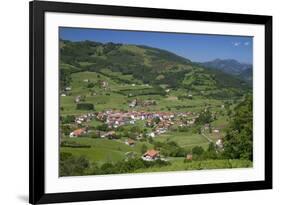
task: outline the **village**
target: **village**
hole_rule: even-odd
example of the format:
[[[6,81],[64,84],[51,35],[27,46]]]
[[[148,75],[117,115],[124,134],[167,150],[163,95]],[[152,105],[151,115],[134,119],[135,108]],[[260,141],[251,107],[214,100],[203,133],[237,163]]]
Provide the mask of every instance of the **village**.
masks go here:
[[[84,122],[88,122],[95,119],[107,125],[109,129],[113,129],[125,125],[131,124],[135,124],[139,120],[145,121],[145,125],[148,127],[153,127],[154,131],[148,134],[151,138],[164,133],[173,125],[176,125],[181,127],[186,126],[190,126],[194,124],[197,117],[199,117],[195,113],[189,112],[182,112],[178,113],[172,112],[159,112],[137,111],[133,111],[125,112],[109,110],[108,111],[95,113],[90,113],[84,114],[75,118],[75,123],[80,127],[82,127]],[[70,137],[77,137],[81,134],[75,130],[69,134]],[[86,128],[79,128],[79,130],[86,130]]]
[[[146,133],[140,133],[135,137],[128,137],[124,143],[129,146],[133,147],[140,140],[147,138],[152,138],[159,137],[173,127],[189,127],[193,126],[195,122],[198,117],[198,114],[194,112],[166,112],[156,111],[152,112],[146,111],[135,111],[137,110],[122,112],[124,111],[111,110],[107,110],[102,112],[89,113],[78,116],[75,119],[76,129],[69,133],[69,138],[77,138],[82,136],[93,132],[97,132],[99,137],[104,139],[113,140],[118,139],[116,130],[122,126],[131,125],[135,125],[137,122],[142,121],[147,129],[148,127],[150,131]],[[160,150],[149,149],[142,155],[141,159],[148,161],[153,161],[158,159],[167,160],[164,158],[160,158]],[[87,125],[87,122],[93,121],[91,120],[96,120],[106,125],[107,129],[106,131],[98,131],[90,129]],[[205,132],[209,126],[207,123],[201,130],[202,136],[206,137],[208,141],[212,142],[205,134]],[[222,140],[220,137],[215,143],[218,148],[223,148]],[[212,129],[212,133],[219,134],[219,129]],[[190,153],[185,157],[189,160],[192,160],[192,155]]]

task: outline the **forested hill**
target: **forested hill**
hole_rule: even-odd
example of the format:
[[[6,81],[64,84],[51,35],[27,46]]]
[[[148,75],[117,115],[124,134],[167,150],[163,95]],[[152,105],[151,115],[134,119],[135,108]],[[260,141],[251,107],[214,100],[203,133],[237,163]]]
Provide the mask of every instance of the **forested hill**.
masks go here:
[[[239,94],[248,90],[249,86],[244,81],[218,70],[210,70],[202,68],[200,65],[192,63],[191,61],[168,51],[141,45],[133,45],[109,43],[102,43],[90,41],[73,42],[64,40],[60,40],[60,58],[61,86],[63,87],[67,85],[70,80],[70,74],[75,72],[84,71],[88,71],[99,72],[103,69],[108,69],[114,72],[120,72],[123,74],[130,74],[136,79],[142,81],[144,84],[159,85],[163,84],[171,88],[185,88],[195,92],[213,90],[231,89],[231,92],[235,94]],[[224,95],[222,93],[218,95]]]

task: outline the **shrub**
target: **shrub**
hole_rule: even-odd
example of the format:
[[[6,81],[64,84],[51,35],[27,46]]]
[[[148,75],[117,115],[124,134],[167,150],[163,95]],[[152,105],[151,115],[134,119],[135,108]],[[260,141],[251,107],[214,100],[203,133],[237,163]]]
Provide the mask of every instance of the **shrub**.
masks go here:
[[[68,115],[66,116],[62,116],[61,118],[61,122],[64,124],[73,123],[75,120],[75,116],[73,115]]]
[[[91,103],[79,103],[76,105],[76,109],[79,110],[94,110],[94,105]]]
[[[88,84],[87,87],[88,88],[92,88],[96,85],[92,82]]]
[[[204,149],[200,146],[195,146],[192,150],[192,154],[195,155],[199,155],[199,156],[203,154],[204,153]]]
[[[85,175],[87,170],[90,166],[90,161],[89,163],[88,159],[83,156],[77,157],[69,153],[62,152],[61,154],[60,152],[59,170],[60,176],[78,176]]]

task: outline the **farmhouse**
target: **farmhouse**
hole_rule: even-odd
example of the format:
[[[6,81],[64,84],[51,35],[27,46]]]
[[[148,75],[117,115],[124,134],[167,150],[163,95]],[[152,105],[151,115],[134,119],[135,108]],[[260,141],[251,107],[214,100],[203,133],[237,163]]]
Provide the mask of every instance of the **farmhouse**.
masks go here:
[[[216,147],[220,148],[221,150],[223,147],[223,143],[222,139],[218,139],[216,142]]]
[[[72,137],[70,138],[74,137],[78,137],[86,133],[86,130],[83,128],[79,128],[81,129],[77,129],[70,133],[69,137]]]
[[[213,129],[213,133],[219,133],[220,132],[219,129]]]
[[[125,144],[130,146],[134,146],[135,145],[135,141],[129,138],[130,139],[126,140]]]
[[[146,135],[153,138],[155,137],[155,133],[153,132],[149,133]]]
[[[210,128],[210,124],[205,124],[203,129],[205,130],[209,130]]]
[[[164,134],[166,131],[167,133],[167,128],[157,128],[155,132],[157,135]]]
[[[129,102],[129,107],[133,108],[134,107],[137,105],[137,99],[134,99],[130,104]]]
[[[100,85],[102,88],[107,88],[108,86],[108,82],[106,81],[102,81],[101,80]]]
[[[140,104],[144,107],[155,105],[156,105],[156,101],[154,100],[146,100]]]
[[[67,87],[66,86],[65,91],[71,91],[72,90],[71,87]]]
[[[186,121],[187,125],[193,125],[195,122],[195,118],[191,118],[193,119],[190,119]]]
[[[75,99],[75,103],[79,103],[81,100],[81,96],[77,96]]]
[[[111,131],[107,132],[101,135],[101,138],[113,139],[116,138],[116,132],[114,131]]]
[[[154,125],[154,123],[152,119],[148,119],[146,122],[146,126],[149,127],[155,126]]]
[[[159,151],[153,150],[155,149],[150,149],[152,150],[149,150],[145,153],[143,154],[142,159],[146,161],[153,161],[159,159],[160,159]]]
[[[192,154],[187,154],[186,156],[186,160],[191,161],[192,161],[192,156],[193,158]]]

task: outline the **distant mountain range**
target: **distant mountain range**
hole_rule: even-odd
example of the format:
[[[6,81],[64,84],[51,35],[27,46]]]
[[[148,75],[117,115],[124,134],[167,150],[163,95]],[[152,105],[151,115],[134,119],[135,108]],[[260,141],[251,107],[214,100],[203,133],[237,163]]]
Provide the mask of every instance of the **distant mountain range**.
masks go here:
[[[206,68],[212,69],[216,69],[232,75],[234,75],[240,78],[249,82],[253,81],[252,80],[252,76],[253,70],[252,64],[241,63],[236,60],[232,59],[214,59],[216,60],[201,63],[197,63]]]

